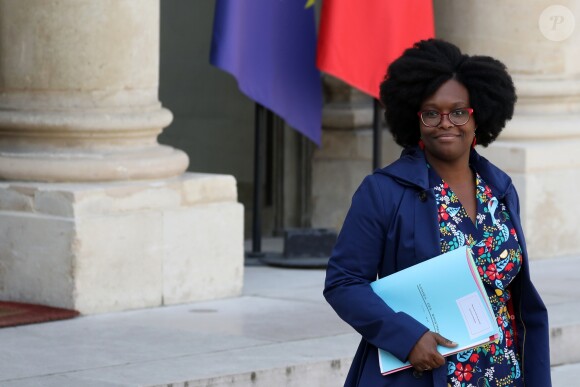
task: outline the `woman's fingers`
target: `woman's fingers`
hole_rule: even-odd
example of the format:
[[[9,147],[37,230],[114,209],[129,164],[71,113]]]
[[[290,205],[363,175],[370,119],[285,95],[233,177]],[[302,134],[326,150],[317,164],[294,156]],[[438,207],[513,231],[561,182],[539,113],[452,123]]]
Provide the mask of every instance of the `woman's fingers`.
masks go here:
[[[450,348],[456,347],[458,344],[444,337],[437,333],[434,333],[432,332],[436,341],[438,345],[441,345]]]
[[[437,368],[445,364],[445,359],[437,350],[437,345],[440,345],[451,348],[457,346],[457,343],[447,339],[439,334],[434,332],[428,331],[419,339],[409,354],[409,361],[417,371],[421,372],[430,370],[434,368]]]

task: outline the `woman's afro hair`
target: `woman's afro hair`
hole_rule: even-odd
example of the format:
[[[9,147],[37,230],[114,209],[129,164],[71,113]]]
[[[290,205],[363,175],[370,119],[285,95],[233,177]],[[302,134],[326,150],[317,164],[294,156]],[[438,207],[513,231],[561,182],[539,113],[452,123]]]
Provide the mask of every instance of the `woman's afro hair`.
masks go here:
[[[437,91],[442,84],[451,79],[455,79],[466,87],[469,93],[470,105],[474,110],[473,117],[477,124],[476,139],[478,144],[486,146],[495,140],[513,114],[514,106],[517,99],[513,82],[503,63],[489,56],[471,56],[461,53],[458,47],[445,41],[437,39],[430,39],[417,42],[390,65],[383,81],[380,86],[380,99],[386,110],[385,118],[396,143],[404,147],[415,146],[420,138],[418,112],[423,101]]]

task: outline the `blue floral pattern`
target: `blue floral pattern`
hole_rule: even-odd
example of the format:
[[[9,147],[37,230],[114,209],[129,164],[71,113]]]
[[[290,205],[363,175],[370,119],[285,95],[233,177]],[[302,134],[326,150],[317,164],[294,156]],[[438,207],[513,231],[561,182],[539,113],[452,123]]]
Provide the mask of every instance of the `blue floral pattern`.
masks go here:
[[[458,198],[446,183],[429,167],[431,184],[434,188],[438,211],[441,249],[443,253],[467,244],[472,248],[473,256],[491,302],[500,331],[500,338],[494,342],[447,357],[448,387],[523,387],[520,359],[517,347],[514,321],[508,310],[510,295],[508,286],[521,268],[522,253],[509,213],[478,174],[476,174],[476,190],[477,212],[475,223],[471,220]]]

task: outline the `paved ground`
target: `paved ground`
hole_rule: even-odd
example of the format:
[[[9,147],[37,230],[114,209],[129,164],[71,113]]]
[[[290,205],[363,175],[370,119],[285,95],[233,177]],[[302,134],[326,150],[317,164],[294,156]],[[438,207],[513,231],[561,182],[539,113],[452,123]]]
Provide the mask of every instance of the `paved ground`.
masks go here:
[[[357,335],[336,317],[321,296],[324,271],[287,269],[251,265],[246,267],[243,297],[176,306],[76,318],[72,320],[0,329],[0,386],[14,387],[49,386],[250,386],[254,387],[299,386],[341,386],[358,341]],[[532,262],[533,277],[549,308],[552,327],[552,356],[554,387],[579,386],[575,376],[580,372],[580,257]]]

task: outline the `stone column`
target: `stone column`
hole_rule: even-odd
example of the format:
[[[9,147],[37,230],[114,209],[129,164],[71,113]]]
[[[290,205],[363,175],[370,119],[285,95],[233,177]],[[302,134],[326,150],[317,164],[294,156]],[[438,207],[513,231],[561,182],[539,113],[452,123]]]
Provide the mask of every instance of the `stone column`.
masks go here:
[[[157,1],[100,0],[96,1],[82,0],[55,1],[51,0],[29,0],[19,1],[3,0],[0,5],[0,177],[4,179],[43,181],[96,181],[164,178],[180,175],[187,168],[187,157],[183,152],[158,144],[155,137],[172,121],[171,113],[162,107],[157,98],[159,58],[159,7]]]
[[[580,188],[580,158],[577,153],[580,148],[580,68],[577,64],[580,53],[580,0],[564,0],[559,2],[560,6],[553,7],[553,1],[543,0],[505,2],[498,0],[481,1],[475,0],[435,0],[437,36],[457,44],[467,53],[491,55],[505,63],[514,79],[518,95],[515,116],[495,143],[481,152],[511,175],[519,192],[525,232],[531,258],[542,258],[580,253],[577,201],[576,193]]]
[[[312,186],[312,227],[340,229],[351,202],[352,196],[364,177],[372,172],[373,142],[372,127],[373,113],[372,98],[331,76],[324,76],[325,102],[323,113],[323,131],[321,147],[314,152]],[[392,139],[390,132],[385,128],[383,132],[383,164],[385,165],[399,157],[401,149]]]
[[[0,247],[0,299],[38,303],[76,309],[83,313],[96,313],[236,295],[241,291],[243,266],[243,210],[237,202],[236,181],[230,176],[184,173],[188,163],[186,153],[157,143],[157,136],[171,121],[172,115],[158,100],[159,40],[159,0],[0,0],[0,179]]]

